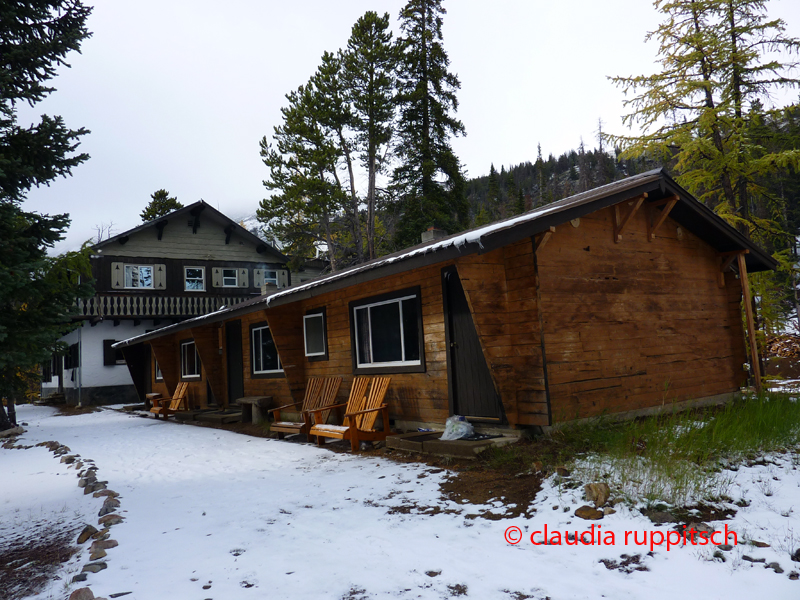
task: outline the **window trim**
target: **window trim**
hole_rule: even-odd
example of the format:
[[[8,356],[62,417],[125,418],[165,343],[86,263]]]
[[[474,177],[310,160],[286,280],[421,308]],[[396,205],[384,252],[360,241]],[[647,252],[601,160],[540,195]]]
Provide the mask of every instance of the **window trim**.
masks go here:
[[[179,345],[180,373],[180,381],[197,381],[202,379],[202,363],[200,359],[195,340],[191,338],[180,340]],[[195,353],[195,359],[198,372],[195,374],[188,375],[184,373],[184,346],[186,346],[191,343],[194,347]]]
[[[130,290],[155,290],[155,264],[145,264],[123,263],[123,272],[122,276],[123,280],[123,289]],[[127,286],[127,271],[129,267],[135,267],[139,269],[146,267],[151,269],[151,279],[152,285],[148,286]]]
[[[349,303],[350,334],[351,340],[351,354],[353,374],[365,374],[422,373],[426,371],[424,331],[422,315],[421,286],[417,286],[360,299]],[[419,349],[419,361],[397,361],[386,363],[378,363],[371,365],[359,364],[358,359],[356,309],[387,304],[393,302],[401,302],[412,297],[416,300]]]
[[[183,267],[184,273],[184,291],[189,292],[206,292],[207,290],[205,271],[205,266],[196,266],[188,265]],[[187,269],[200,269],[202,273],[202,281],[203,285],[202,289],[187,289]]]
[[[269,379],[284,378],[285,374],[279,351],[278,354],[278,370],[260,371],[255,371],[255,342],[254,333],[256,330],[271,329],[267,321],[261,321],[250,325],[249,330],[250,362],[250,373],[252,378]],[[273,337],[273,343],[277,351],[277,345]],[[271,330],[270,335],[272,336]]]
[[[310,362],[325,361],[329,360],[328,347],[327,318],[326,311],[326,307],[322,307],[308,310],[303,317],[303,327],[304,349],[306,359]],[[322,328],[323,338],[324,352],[320,353],[309,354],[307,349],[306,328],[306,319],[310,317],[316,317],[321,315],[323,322]]]
[[[223,288],[238,288],[238,268],[234,267],[221,267],[221,279]],[[234,281],[233,285],[229,285],[225,283],[226,276],[225,275],[225,271],[233,271],[234,274],[232,278]],[[227,279],[231,279],[231,277],[227,277]]]

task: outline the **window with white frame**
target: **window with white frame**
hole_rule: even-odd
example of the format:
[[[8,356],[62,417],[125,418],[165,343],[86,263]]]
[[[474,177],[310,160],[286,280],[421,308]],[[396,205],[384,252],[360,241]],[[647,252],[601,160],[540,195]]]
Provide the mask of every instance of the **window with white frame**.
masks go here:
[[[237,268],[226,268],[222,270],[222,283],[223,287],[238,287],[238,283]]]
[[[184,267],[185,279],[185,291],[205,291],[205,267]]]
[[[419,287],[407,290],[351,303],[351,329],[355,351],[354,362],[355,370],[371,370],[385,368],[412,371],[424,370],[423,343]]]
[[[251,326],[251,359],[252,371],[254,375],[261,375],[265,376],[282,374],[283,372],[278,353],[277,348],[268,325],[264,322]]]
[[[278,271],[273,271],[268,270],[264,272],[264,283],[277,286],[278,284]]]
[[[316,310],[304,316],[304,334],[305,356],[319,360],[327,357],[325,314],[324,310]]]
[[[200,369],[201,365],[199,357],[197,353],[195,342],[192,340],[181,342],[180,346],[181,358],[181,375],[182,379],[199,379],[201,375]]]
[[[138,288],[151,289],[154,287],[153,282],[153,265],[126,265],[124,267],[124,287],[132,289]]]
[[[158,381],[163,381],[163,375],[157,360],[154,360],[155,366],[155,380]]]

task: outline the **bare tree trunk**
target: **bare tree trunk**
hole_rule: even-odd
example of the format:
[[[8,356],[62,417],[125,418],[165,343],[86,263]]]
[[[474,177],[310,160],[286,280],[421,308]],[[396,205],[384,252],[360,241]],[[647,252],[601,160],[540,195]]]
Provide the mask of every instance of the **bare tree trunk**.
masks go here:
[[[352,227],[353,241],[356,248],[357,261],[360,263],[364,262],[364,252],[363,243],[361,235],[358,198],[355,190],[354,173],[351,156],[350,149],[341,130],[338,130],[338,134],[340,142],[346,161],[350,185],[350,197],[352,216]]]
[[[13,428],[15,425],[11,421],[8,416],[2,402],[0,400],[0,431],[2,431]],[[11,402],[9,400],[9,405]]]

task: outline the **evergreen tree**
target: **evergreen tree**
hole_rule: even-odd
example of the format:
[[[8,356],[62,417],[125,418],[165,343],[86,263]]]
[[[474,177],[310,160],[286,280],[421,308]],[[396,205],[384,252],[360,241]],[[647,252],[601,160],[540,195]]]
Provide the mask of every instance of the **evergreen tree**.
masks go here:
[[[42,116],[39,123],[26,128],[17,125],[16,106],[23,101],[35,106],[55,89],[46,84],[54,77],[58,66],[66,64],[64,59],[70,51],[78,51],[82,41],[90,36],[85,24],[91,10],[76,0],[54,0],[45,2],[22,1],[0,4],[0,397],[7,398],[12,416],[14,398],[22,394],[28,382],[26,374],[59,350],[58,338],[75,326],[70,319],[76,298],[90,297],[89,249],[56,257],[47,256],[47,249],[61,238],[70,221],[67,214],[49,216],[23,211],[20,206],[30,188],[70,174],[73,168],[88,159],[88,154],[75,154],[80,137],[89,132],[85,129],[69,130],[61,117]],[[0,431],[12,427],[12,421],[0,401]]]
[[[453,152],[450,137],[465,133],[463,124],[452,115],[459,107],[455,92],[461,87],[458,78],[448,71],[449,60],[442,44],[442,19],[446,11],[442,8],[441,0],[410,0],[400,13],[401,28],[403,32],[399,70],[397,104],[400,111],[395,151],[400,163],[393,173],[393,188],[398,198],[400,215],[396,236],[399,245],[409,245],[417,242],[422,231],[432,223],[452,233],[467,227],[468,207],[465,196],[465,182],[460,162]]]
[[[490,222],[498,218],[500,207],[500,192],[498,176],[493,164],[493,162],[490,167],[490,171],[488,181],[488,189],[486,201],[487,207],[486,214]]]
[[[656,6],[666,17],[658,29],[646,37],[658,40],[660,72],[650,76],[616,77],[611,80],[635,96],[624,103],[633,110],[623,118],[628,125],[640,124],[643,134],[635,136],[607,136],[623,148],[623,158],[647,156],[662,161],[672,161],[680,183],[748,234],[756,228],[771,227],[767,222],[754,218],[750,204],[757,199],[764,200],[763,190],[757,184],[757,179],[779,166],[800,166],[800,153],[794,150],[769,152],[754,146],[750,138],[747,109],[779,86],[798,85],[798,80],[788,75],[797,62],[780,62],[774,53],[784,51],[786,57],[800,50],[800,42],[785,36],[783,21],[767,19],[764,0],[657,0]]]
[[[169,192],[164,189],[161,189],[151,194],[151,200],[147,207],[140,213],[143,222],[147,222],[163,216],[175,210],[182,208],[184,205],[178,201],[176,197],[170,197]]]
[[[346,200],[336,169],[336,163],[340,156],[340,150],[323,129],[319,119],[319,103],[321,99],[313,80],[286,95],[289,105],[281,109],[284,124],[274,127],[273,145],[264,137],[260,142],[262,160],[270,170],[270,178],[264,181],[265,188],[275,193],[261,201],[257,216],[269,232],[284,243],[289,253],[300,257],[313,255],[314,245],[321,242],[326,245],[332,269],[337,270],[339,253],[337,242],[335,215],[341,210]]]
[[[374,11],[367,11],[353,27],[344,57],[344,76],[353,111],[352,127],[355,131],[363,166],[367,169],[368,185],[366,198],[367,208],[367,237],[368,259],[376,258],[376,243],[375,226],[377,195],[377,175],[382,172],[385,164],[385,152],[393,133],[395,73],[398,53],[389,30],[389,13],[379,17]]]

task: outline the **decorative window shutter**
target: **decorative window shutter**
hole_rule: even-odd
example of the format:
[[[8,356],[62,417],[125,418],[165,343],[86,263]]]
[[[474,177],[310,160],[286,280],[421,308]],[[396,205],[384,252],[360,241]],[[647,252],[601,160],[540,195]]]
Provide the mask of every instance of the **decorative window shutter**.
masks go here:
[[[243,288],[249,287],[248,280],[248,269],[244,268],[240,268],[237,270],[238,274],[238,287]]]
[[[116,365],[116,354],[115,350],[111,346],[117,341],[113,339],[107,339],[103,341],[103,366],[112,366]]]
[[[253,287],[260,289],[264,282],[264,269],[254,269],[253,274]]]
[[[277,273],[278,284],[278,288],[285,288],[289,286],[288,271],[284,270],[278,270]]]
[[[121,262],[111,262],[111,269],[112,270],[111,277],[111,285],[112,289],[124,289],[124,264]]]
[[[216,267],[212,269],[212,286],[218,288],[223,286],[222,275],[222,269]]]
[[[159,290],[166,290],[166,264],[154,264],[154,274],[153,281],[154,289]]]

